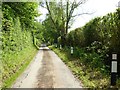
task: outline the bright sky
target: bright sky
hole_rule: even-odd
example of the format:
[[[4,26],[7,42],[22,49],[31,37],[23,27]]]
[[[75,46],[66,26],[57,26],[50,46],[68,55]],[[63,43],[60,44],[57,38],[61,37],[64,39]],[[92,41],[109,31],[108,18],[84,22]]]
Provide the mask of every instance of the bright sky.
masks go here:
[[[86,14],[77,17],[76,16],[75,21],[72,26],[70,30],[72,30],[79,27],[83,26],[90,20],[94,18],[99,16],[103,16],[110,12],[114,12],[118,7],[117,8],[118,4],[118,3],[120,0],[88,0],[86,3],[81,6],[73,13],[77,14],[76,13],[90,12],[88,13],[95,12],[93,14],[89,15],[84,15]],[[40,11],[43,15],[38,18],[41,19],[43,21],[45,19],[45,15],[47,12],[47,10],[43,8],[39,8]]]

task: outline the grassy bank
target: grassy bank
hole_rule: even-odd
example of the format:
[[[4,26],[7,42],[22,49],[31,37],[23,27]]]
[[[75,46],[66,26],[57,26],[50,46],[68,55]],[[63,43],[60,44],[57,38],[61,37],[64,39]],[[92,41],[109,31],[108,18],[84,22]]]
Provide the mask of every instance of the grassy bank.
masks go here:
[[[69,65],[69,67],[72,71],[75,76],[82,81],[82,82],[84,86],[84,87],[95,88],[109,88],[110,86],[110,74],[109,76],[108,72],[104,72],[107,70],[102,70],[98,67],[96,67],[98,66],[94,67],[95,65],[92,67],[93,64],[85,61],[84,58],[85,60],[85,56],[84,56],[81,58],[77,58],[73,56],[70,54],[70,49],[69,51],[66,49],[61,49],[61,50],[58,48],[56,48],[53,46],[48,47],[51,48],[64,62],[68,67]],[[118,85],[119,79],[117,82],[117,86],[114,87],[119,87],[119,83]]]
[[[17,54],[7,55],[11,58],[8,58],[9,62],[9,64],[4,62],[2,64],[3,68],[2,77],[2,87],[11,87],[12,84],[16,79],[25,69],[33,59],[37,52],[37,49],[34,47],[29,48],[31,47],[27,48],[20,52],[16,55]],[[11,60],[12,63],[10,63]]]
[[[11,86],[13,83],[17,78],[26,68],[33,59],[37,52],[37,49],[34,47],[29,48],[31,47],[27,48],[20,52],[16,55],[17,54],[9,55],[11,57],[7,59],[12,62],[11,64],[9,61],[9,65],[6,64],[8,63],[2,63],[3,68],[2,77],[2,87],[7,87],[7,88],[11,87]],[[13,62],[14,61],[16,62]]]
[[[40,44],[41,43],[36,41],[41,41],[41,39],[38,34],[38,32],[40,33],[41,28],[42,30],[42,25],[37,22],[34,21],[34,18],[38,16],[39,16],[37,8],[38,8],[38,3],[33,2],[23,3],[19,2],[15,3],[12,2],[8,3],[4,2],[3,4],[2,2],[2,28],[1,33],[2,35],[0,36],[2,44],[1,47],[1,57],[0,66],[3,66],[1,67],[0,68],[0,86],[9,88],[16,79],[25,69],[31,61],[37,52],[38,47],[36,46]],[[1,83],[2,81],[2,85]]]

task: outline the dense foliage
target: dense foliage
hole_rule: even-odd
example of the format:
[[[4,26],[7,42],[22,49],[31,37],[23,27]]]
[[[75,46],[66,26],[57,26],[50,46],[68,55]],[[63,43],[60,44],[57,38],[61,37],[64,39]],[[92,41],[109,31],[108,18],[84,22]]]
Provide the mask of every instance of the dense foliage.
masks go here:
[[[21,24],[27,27],[33,27],[32,23],[33,23],[35,15],[36,16],[38,16],[38,13],[36,9],[38,6],[38,4],[36,3],[26,2],[28,3],[20,2],[16,2],[12,3],[8,2],[4,2],[2,6],[3,14],[4,14],[4,18],[9,19],[10,21],[11,17],[13,18],[20,17],[20,20]]]
[[[61,58],[71,69],[84,84],[84,85],[88,87],[105,88],[109,88],[110,86],[110,81],[111,67],[112,53],[117,53],[117,59],[118,63],[117,68],[118,66],[117,79],[117,85],[114,87],[120,87],[120,38],[120,8],[118,8],[115,13],[110,13],[106,15],[101,17],[97,17],[89,21],[85,26],[81,27],[69,32],[66,36],[65,38],[66,42],[65,43],[65,47],[63,47],[59,49],[55,47],[51,47]],[[61,38],[61,35],[58,39],[58,43],[59,47],[64,43]],[[71,54],[71,47],[73,47],[73,54]]]
[[[15,3],[9,2],[3,2],[2,7],[2,11],[3,15],[2,20],[2,28],[1,33],[2,31],[2,38],[1,36],[2,42],[2,68],[3,66],[2,73],[2,80],[4,88],[6,86],[8,87],[14,80],[12,79],[16,73],[18,73],[23,66],[24,68],[27,63],[31,61],[34,56],[37,50],[36,50],[35,46],[37,47],[37,49],[41,42],[41,38],[40,33],[41,35],[41,30],[43,30],[43,28],[41,24],[37,22],[35,22],[35,17],[39,15],[37,10],[38,4],[39,3],[31,2],[24,3],[22,2],[13,2]]]
[[[84,60],[85,60],[90,63],[95,63],[93,64],[99,67],[99,66],[102,67],[101,66],[105,67],[110,68],[111,56],[112,53],[117,53],[118,55],[118,63],[119,61],[118,70],[118,75],[120,72],[120,63],[119,59],[120,49],[120,17],[120,9],[117,9],[117,11],[113,13],[110,13],[105,16],[101,17],[96,17],[98,18],[93,19],[87,23],[84,27],[76,29],[77,30],[72,31],[68,34],[66,40],[67,38],[67,46],[73,46],[75,48],[84,48],[84,51],[87,53]],[[78,51],[78,53],[77,57],[80,57],[81,51],[80,53],[79,49],[75,51]],[[102,69],[106,70],[107,69],[103,68]]]

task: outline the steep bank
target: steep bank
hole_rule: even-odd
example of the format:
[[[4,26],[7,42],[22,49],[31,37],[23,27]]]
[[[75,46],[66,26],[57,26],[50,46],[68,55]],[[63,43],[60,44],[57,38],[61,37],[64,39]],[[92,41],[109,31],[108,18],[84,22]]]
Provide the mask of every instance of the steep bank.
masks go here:
[[[34,17],[36,16],[32,14],[28,15],[28,13],[35,13],[33,12],[35,8],[36,8],[34,3],[7,3],[7,2],[2,4],[2,11],[3,15],[2,22],[2,31],[1,29],[2,34],[1,38],[2,42],[2,77],[0,81],[2,81],[2,87],[10,87],[10,86],[14,81],[27,66],[33,58],[34,56],[37,52],[37,50],[34,44],[34,40],[32,33],[33,28],[32,27],[32,22],[34,22]],[[25,13],[21,12],[24,11],[27,10],[27,12]],[[23,7],[20,6],[22,5]],[[31,8],[33,9],[29,9],[30,8]],[[15,6],[17,7],[14,7]]]

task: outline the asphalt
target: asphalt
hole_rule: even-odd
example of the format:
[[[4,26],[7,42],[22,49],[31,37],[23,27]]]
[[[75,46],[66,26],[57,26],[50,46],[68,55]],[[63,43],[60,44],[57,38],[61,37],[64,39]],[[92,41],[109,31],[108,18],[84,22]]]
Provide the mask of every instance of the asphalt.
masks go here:
[[[14,83],[13,82],[12,88],[82,88],[82,85],[80,81],[74,77],[74,76],[70,70],[58,56],[51,50],[47,47],[41,47],[37,54],[26,69],[17,79]]]

